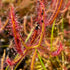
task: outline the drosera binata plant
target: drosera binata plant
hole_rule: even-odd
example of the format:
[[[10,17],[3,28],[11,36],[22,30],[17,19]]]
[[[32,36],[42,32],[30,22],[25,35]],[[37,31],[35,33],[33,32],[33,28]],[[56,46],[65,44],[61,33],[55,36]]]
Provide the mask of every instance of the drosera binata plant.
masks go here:
[[[21,48],[20,46],[18,46],[20,44],[18,43],[17,38],[20,42],[22,40],[19,34],[16,32],[16,23],[14,19],[14,15],[13,15],[13,12],[11,12],[12,29],[13,28],[13,31],[15,34],[14,35],[15,38],[14,38],[16,43],[15,44],[16,44],[16,50],[17,50],[17,52],[20,54],[20,52],[23,53],[20,51],[20,52],[18,52]],[[41,32],[41,37],[40,38],[39,44],[35,46],[31,46],[31,47],[29,47],[29,50],[30,48],[38,47],[41,44],[41,40],[42,40],[43,34],[42,34],[44,30],[44,24],[42,25],[42,32]],[[12,8],[11,8],[11,11],[13,11],[13,6],[11,6]],[[23,43],[23,42],[22,42]],[[20,47],[20,48],[19,48]],[[18,48],[19,48],[19,49]]]
[[[19,31],[19,27],[21,26],[19,26],[17,21],[16,20],[15,14],[14,7],[11,3],[10,8],[10,16],[11,28],[13,35],[14,41],[14,45],[16,45],[12,47],[16,50],[17,54],[15,58],[14,59],[10,59],[9,57],[6,58],[6,62],[8,65],[6,68],[6,70],[10,67],[13,66],[14,66],[14,70],[16,70],[16,69],[20,63],[30,51],[32,53],[33,51],[33,55],[30,68],[32,70],[34,70],[34,65],[36,57],[37,59],[38,57],[44,70],[47,70],[48,68],[49,67],[45,67],[44,62],[43,64],[42,58],[41,56],[45,57],[43,58],[47,57],[48,60],[50,55],[52,57],[54,58],[56,55],[56,57],[60,54],[63,49],[63,47],[62,42],[58,41],[57,41],[55,45],[57,46],[58,44],[59,46],[55,52],[54,50],[53,52],[52,47],[56,48],[53,46],[53,34],[54,28],[56,21],[54,23],[54,21],[56,18],[61,8],[62,2],[64,0],[56,0],[56,7],[53,13],[50,17],[50,19],[46,20],[48,19],[44,16],[46,16],[45,7],[44,0],[40,0],[36,1],[40,3],[39,4],[38,6],[40,7],[38,12],[37,14],[37,18],[35,22],[33,23],[37,25],[36,26],[31,24],[31,28],[29,33],[27,33],[26,26],[26,18],[23,24],[23,28],[20,29],[23,29],[26,36],[25,38],[24,35],[21,35],[21,31]],[[47,48],[48,46],[46,43],[43,43],[48,41],[44,40],[46,41],[43,40],[46,38],[46,32],[45,34],[46,30],[46,25],[48,28],[48,25],[52,25],[51,38],[49,45],[49,49]],[[41,55],[43,54],[44,54],[46,55]],[[57,62],[61,63],[59,61]],[[56,59],[59,60],[58,58]],[[40,30],[39,28],[40,26]],[[50,59],[52,59],[51,57]]]

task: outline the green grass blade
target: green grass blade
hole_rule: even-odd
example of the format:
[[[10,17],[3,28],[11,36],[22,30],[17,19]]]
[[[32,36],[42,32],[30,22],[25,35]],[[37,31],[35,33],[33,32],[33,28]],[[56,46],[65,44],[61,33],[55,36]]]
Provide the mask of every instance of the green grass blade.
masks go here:
[[[43,69],[46,70],[47,70],[42,60],[40,55],[37,50],[36,48],[36,50],[37,54],[42,66],[43,66]]]
[[[51,52],[53,49],[52,45],[53,39],[53,33],[55,25],[55,20],[53,23],[51,34]]]

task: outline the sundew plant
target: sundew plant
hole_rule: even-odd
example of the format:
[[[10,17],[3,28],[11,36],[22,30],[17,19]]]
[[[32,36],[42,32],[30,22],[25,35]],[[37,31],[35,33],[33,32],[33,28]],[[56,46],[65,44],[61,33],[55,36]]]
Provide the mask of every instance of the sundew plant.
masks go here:
[[[70,70],[70,0],[0,0],[0,70]]]

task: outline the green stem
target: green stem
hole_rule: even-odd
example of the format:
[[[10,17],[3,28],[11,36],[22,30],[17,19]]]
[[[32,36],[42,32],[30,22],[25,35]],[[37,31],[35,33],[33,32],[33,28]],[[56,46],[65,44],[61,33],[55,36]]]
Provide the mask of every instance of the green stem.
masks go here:
[[[51,34],[51,52],[53,50],[52,46],[54,45],[52,45],[53,39],[53,33],[55,24],[55,20],[53,23]]]
[[[19,65],[22,61],[24,57],[17,63],[17,64],[14,69],[15,70],[16,70]]]
[[[64,24],[63,18],[62,16],[62,26],[63,38],[64,36],[64,25],[63,22]]]
[[[62,50],[62,63],[64,69],[64,52]],[[62,19],[62,27],[63,37],[64,39],[64,23],[63,25],[64,21],[63,23],[63,16]]]
[[[5,70],[8,70],[9,66],[10,65],[8,65]]]
[[[47,70],[41,58],[40,54],[39,54],[37,49],[35,49],[39,58],[39,59],[41,63],[41,65],[42,65],[44,70]]]

